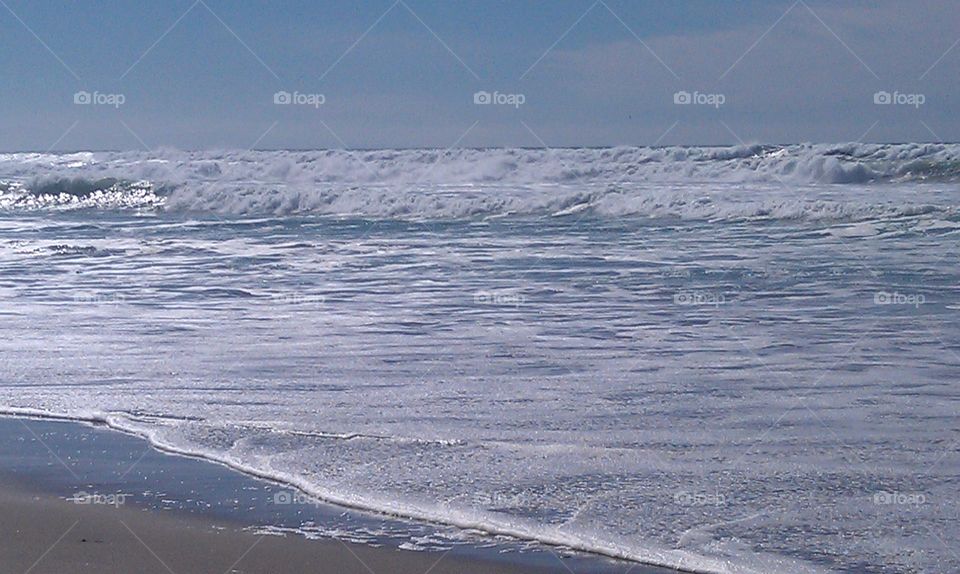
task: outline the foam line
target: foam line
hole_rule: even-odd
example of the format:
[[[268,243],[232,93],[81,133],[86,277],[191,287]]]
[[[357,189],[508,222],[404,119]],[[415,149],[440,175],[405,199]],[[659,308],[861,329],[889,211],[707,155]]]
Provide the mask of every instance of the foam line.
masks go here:
[[[225,466],[253,477],[296,489],[320,501],[342,507],[394,517],[447,525],[525,540],[535,541],[551,546],[560,546],[584,552],[697,574],[761,574],[762,571],[720,560],[704,557],[680,550],[650,548],[639,552],[636,542],[622,543],[563,532],[561,528],[546,527],[527,521],[509,523],[476,513],[470,513],[449,509],[417,507],[399,502],[377,501],[330,491],[294,475],[267,471],[211,451],[187,448],[160,440],[156,433],[143,431],[123,424],[121,416],[98,413],[79,415],[49,412],[30,408],[0,407],[0,416],[45,419],[100,425],[146,440],[155,448],[167,453],[201,459]]]

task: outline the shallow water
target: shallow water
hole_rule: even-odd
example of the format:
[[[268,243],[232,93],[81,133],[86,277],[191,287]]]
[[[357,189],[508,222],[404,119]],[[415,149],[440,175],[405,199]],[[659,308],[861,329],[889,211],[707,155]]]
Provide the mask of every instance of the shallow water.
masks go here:
[[[153,449],[141,439],[95,425],[38,418],[0,417],[0,456],[4,461],[0,473],[5,485],[24,488],[29,494],[51,495],[75,504],[149,510],[191,517],[220,529],[225,523],[260,534],[276,536],[302,535],[312,540],[335,540],[379,547],[435,554],[436,558],[476,560],[542,571],[560,570],[596,574],[658,574],[666,570],[640,567],[636,564],[505,537],[493,537],[444,525],[421,523],[354,511],[316,501],[286,486],[261,480],[201,459],[172,455]]]
[[[416,217],[381,216],[383,203],[347,216],[233,210],[11,207],[0,215],[0,406],[100,419],[163,444],[298,484],[325,499],[658,563],[719,572],[779,571],[940,572],[960,569],[953,541],[960,539],[958,501],[958,253],[960,188],[951,182],[814,185],[776,183],[622,184],[614,198],[588,182],[539,186],[500,184],[466,190],[434,185],[417,188]],[[492,209],[507,188],[517,198],[548,198],[524,213]],[[646,204],[646,211],[615,211],[613,206]],[[591,199],[555,204],[553,196]]]

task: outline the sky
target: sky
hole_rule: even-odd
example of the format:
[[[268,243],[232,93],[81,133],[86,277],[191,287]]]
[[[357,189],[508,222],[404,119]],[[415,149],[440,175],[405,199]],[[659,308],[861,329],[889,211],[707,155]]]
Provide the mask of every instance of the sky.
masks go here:
[[[960,11],[955,0],[833,0],[334,0],[162,0],[0,0],[0,151],[179,149],[284,149],[418,147],[551,147],[752,143],[960,141]]]

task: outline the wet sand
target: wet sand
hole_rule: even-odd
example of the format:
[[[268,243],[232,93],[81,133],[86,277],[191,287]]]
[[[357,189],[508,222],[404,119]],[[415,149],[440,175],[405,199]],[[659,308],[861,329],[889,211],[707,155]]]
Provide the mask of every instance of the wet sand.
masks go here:
[[[279,500],[297,495],[284,486],[264,481],[201,459],[172,455],[154,449],[141,439],[101,427],[62,421],[0,417],[0,572],[58,573],[93,572],[102,574],[135,572],[186,573],[359,573],[489,573],[668,574],[671,570],[546,547],[524,550],[522,541],[476,537],[473,542],[452,544],[440,526],[412,523],[317,502]],[[330,531],[362,531],[382,533],[367,542],[358,542],[332,536],[308,537],[295,533],[302,524],[323,526]],[[402,548],[417,540],[439,538],[440,544],[414,551]],[[285,529],[284,535],[260,534],[267,526]]]
[[[535,573],[551,571],[545,568],[505,565],[430,554],[424,554],[331,541],[308,540],[299,536],[259,535],[227,523],[133,508],[94,504],[80,504],[0,484],[0,563],[3,571],[37,574],[92,573],[106,574],[197,573],[352,573],[365,574],[387,572],[419,574],[464,573]]]

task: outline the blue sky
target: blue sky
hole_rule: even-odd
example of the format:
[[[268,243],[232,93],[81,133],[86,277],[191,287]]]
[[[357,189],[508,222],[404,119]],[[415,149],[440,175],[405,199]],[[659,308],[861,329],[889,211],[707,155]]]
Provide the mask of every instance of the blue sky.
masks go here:
[[[3,0],[0,4],[0,150],[179,148],[273,148],[509,146],[539,147],[821,141],[955,141],[960,139],[957,86],[960,75],[960,14],[954,1],[831,1],[501,0],[231,1],[227,0],[97,1]],[[500,104],[476,105],[475,92],[501,93]],[[300,95],[302,104],[275,104],[277,91]],[[89,92],[93,103],[75,103],[76,92]],[[891,104],[876,104],[877,94],[889,93]]]

